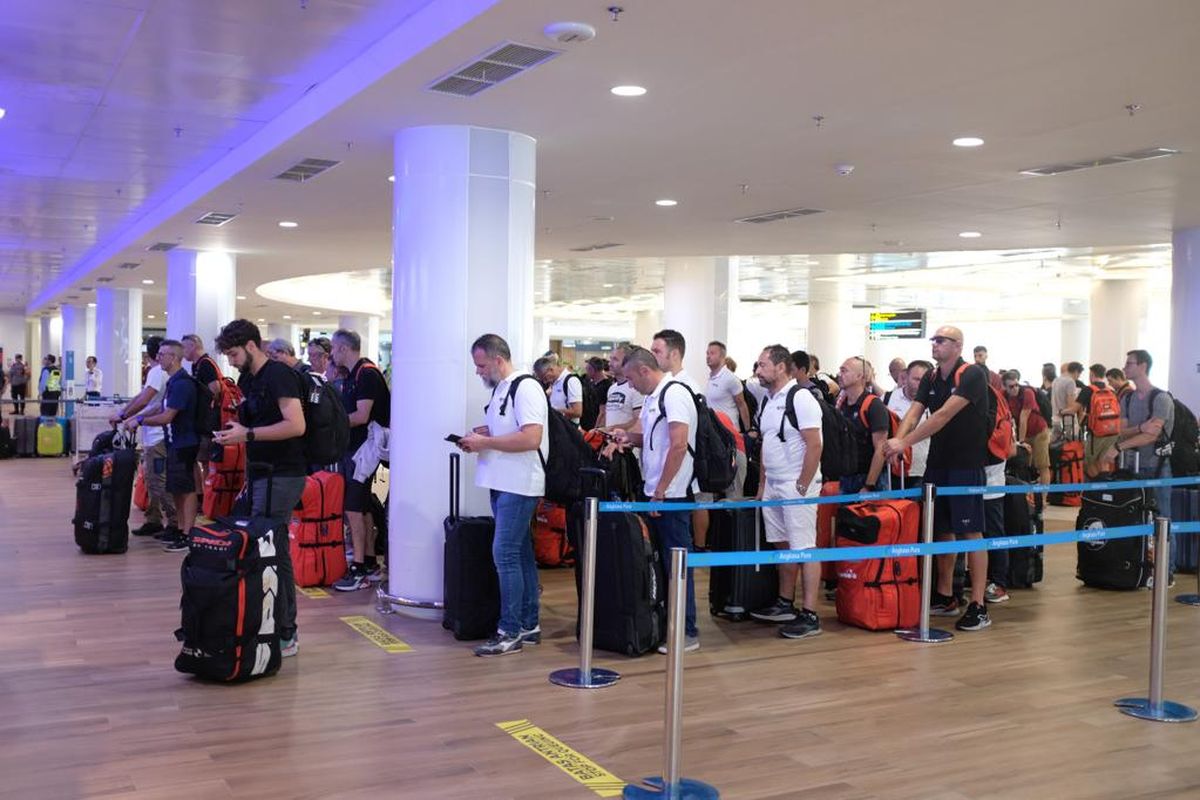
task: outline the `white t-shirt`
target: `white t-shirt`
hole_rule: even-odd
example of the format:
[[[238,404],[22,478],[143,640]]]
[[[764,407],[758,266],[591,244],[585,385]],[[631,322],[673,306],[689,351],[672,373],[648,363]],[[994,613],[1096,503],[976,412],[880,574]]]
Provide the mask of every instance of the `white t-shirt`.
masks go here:
[[[695,394],[703,396],[705,392],[705,388],[682,369],[671,377],[675,380],[680,381],[688,385]]]
[[[757,376],[753,376],[744,382],[746,388],[756,400],[761,405],[764,400],[769,396],[769,391],[759,380]]]
[[[680,387],[673,387],[663,395],[663,389],[671,382],[678,379],[668,374],[664,374],[661,381],[651,394],[646,397],[640,416],[641,427],[643,432],[643,445],[641,449],[641,468],[645,479],[644,490],[647,496],[652,497],[662,476],[670,444],[669,426],[671,422],[682,422],[688,425],[688,445],[691,452],[685,453],[681,466],[667,488],[664,497],[674,499],[686,498],[693,475],[693,459],[691,454],[695,448],[697,420],[696,407],[690,396]],[[660,413],[660,394],[664,398],[665,420]]]
[[[99,394],[102,390],[102,372],[98,366],[86,372],[85,388],[85,392]]]
[[[820,406],[810,391],[802,388],[795,392],[793,404],[799,431],[785,420],[787,393],[798,384],[793,378],[778,392],[766,398],[761,407],[760,428],[762,432],[762,466],[765,478],[772,481],[795,480],[800,476],[807,448],[800,431],[814,429],[820,434],[822,427],[822,412]],[[785,441],[778,440],[781,421]],[[819,475],[814,478],[814,483],[820,480]]]
[[[154,388],[156,393],[147,406],[139,413],[144,416],[150,416],[160,413],[165,402],[165,388],[168,376],[159,364],[155,364],[147,374],[146,380],[143,388],[148,387]],[[165,438],[164,428],[160,426],[148,426],[144,425],[139,427],[142,447],[147,448],[155,446]]]
[[[526,372],[514,372],[496,386],[486,411],[486,424],[492,437],[518,432],[524,425],[537,424],[542,425],[541,454],[544,459],[548,454],[548,410],[544,392],[537,380],[532,378],[521,381],[511,402],[506,402],[512,382]],[[476,486],[531,497],[542,497],[545,490],[545,473],[538,452],[533,450],[517,453],[488,450],[479,453],[475,479]]]
[[[549,397],[551,407],[559,411],[564,411],[571,405],[583,402],[583,391],[582,378],[564,369],[551,388]],[[579,426],[580,419],[569,420]]]
[[[989,487],[996,486],[1005,486],[1006,482],[1005,469],[1006,463],[1002,461],[993,465],[985,465],[984,469],[985,473],[985,485]],[[984,494],[983,500],[992,500],[999,499],[1004,497],[1004,493]]]
[[[722,366],[715,375],[710,375],[706,391],[706,396],[709,407],[716,411],[724,412],[735,425],[739,424],[740,417],[735,398],[740,396],[743,390],[742,382],[726,366]]]
[[[605,422],[607,426],[626,425],[633,422],[638,416],[643,406],[645,398],[628,382],[618,383],[614,381],[609,387],[606,402],[606,409]]]
[[[926,469],[931,440],[927,438],[913,447],[912,463],[908,474],[915,476],[924,476]],[[887,405],[902,421],[913,403],[904,393],[901,389],[898,388],[892,392]],[[930,416],[927,410],[918,422],[922,422]]]

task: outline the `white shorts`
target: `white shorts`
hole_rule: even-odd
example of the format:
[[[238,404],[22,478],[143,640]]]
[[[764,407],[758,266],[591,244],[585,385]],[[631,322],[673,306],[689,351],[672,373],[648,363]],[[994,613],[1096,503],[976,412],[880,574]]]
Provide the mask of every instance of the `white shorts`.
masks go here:
[[[770,506],[762,508],[765,537],[769,543],[787,542],[790,549],[796,550],[814,548],[816,543],[817,504],[808,505]],[[793,480],[775,481],[768,480],[764,487],[763,500],[795,499],[800,497]],[[821,482],[816,480],[808,488],[807,497],[819,497],[821,489]]]

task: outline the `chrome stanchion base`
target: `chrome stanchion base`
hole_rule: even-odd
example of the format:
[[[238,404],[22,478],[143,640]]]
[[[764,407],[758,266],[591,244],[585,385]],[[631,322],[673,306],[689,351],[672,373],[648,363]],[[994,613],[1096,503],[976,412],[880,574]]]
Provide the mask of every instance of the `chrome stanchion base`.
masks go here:
[[[628,784],[623,791],[622,798],[670,798],[670,800],[714,800],[720,797],[716,788],[700,781],[689,779],[682,779],[675,786],[665,787],[662,777],[652,777],[643,779],[648,788]]]
[[[1177,603],[1183,604],[1189,606],[1200,606],[1200,594],[1182,594],[1175,597]]]
[[[570,688],[597,689],[613,685],[620,679],[620,675],[617,671],[601,668],[592,667],[590,680],[585,680],[586,676],[581,669],[576,667],[557,670],[550,674],[549,679],[552,684]]]
[[[913,628],[911,629],[899,629],[895,631],[896,635],[903,640],[911,642],[926,643],[942,643],[950,641],[954,638],[954,634],[949,631],[933,628],[928,629],[927,634],[923,637],[919,628]]]
[[[1156,706],[1147,698],[1124,698],[1114,701],[1114,705],[1124,714],[1140,719],[1165,722],[1191,722],[1197,719],[1198,713],[1195,709],[1182,704],[1164,700],[1161,704]]]

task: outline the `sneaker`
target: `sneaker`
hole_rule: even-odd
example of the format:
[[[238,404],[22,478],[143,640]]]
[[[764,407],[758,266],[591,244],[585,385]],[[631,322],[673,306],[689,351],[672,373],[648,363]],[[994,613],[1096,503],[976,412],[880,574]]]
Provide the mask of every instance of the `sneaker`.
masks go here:
[[[292,639],[281,640],[281,654],[283,658],[293,657],[297,655],[298,651],[298,635],[291,638]]]
[[[174,541],[182,536],[183,534],[181,530],[175,527],[168,527],[154,534],[153,538],[157,541],[167,543]]]
[[[693,652],[700,649],[700,642],[698,636],[685,636],[685,641],[684,652]],[[668,648],[665,642],[657,648],[658,653],[665,655],[668,654]]]
[[[189,551],[188,541],[188,537],[181,534],[179,536],[165,543],[164,551],[174,553]]]
[[[985,598],[987,603],[1001,603],[1009,601],[1011,598],[1004,587],[993,582],[989,582],[986,587],[985,592]]]
[[[332,588],[338,591],[346,592],[355,591],[363,588],[368,585],[367,572],[362,568],[352,564],[344,577],[333,583]]]
[[[531,629],[526,629],[522,628],[519,637],[523,644],[536,645],[540,645],[542,633],[539,624]]]
[[[382,567],[377,563],[373,566],[366,568],[365,576],[367,581],[373,583],[380,583],[383,579],[384,575]]]
[[[496,635],[483,644],[474,649],[474,655],[483,657],[498,656],[521,651],[523,646],[521,635],[509,635],[499,630]]]
[[[787,623],[795,621],[799,614],[799,610],[792,604],[778,598],[773,605],[750,612],[750,617],[759,621],[773,623]]]
[[[941,595],[934,591],[931,600],[930,612],[931,616],[958,616],[959,603],[954,597]]]
[[[966,612],[963,615],[957,622],[955,626],[958,630],[967,631],[972,631],[981,630],[991,625],[991,621],[985,606],[973,602],[968,605]]]
[[[822,631],[817,613],[807,610],[802,610],[795,621],[780,628],[780,635],[785,638],[792,639],[800,639],[820,635]]]
[[[131,535],[138,536],[149,536],[160,532],[164,530],[163,526],[157,522],[147,522],[140,526],[130,531]]]

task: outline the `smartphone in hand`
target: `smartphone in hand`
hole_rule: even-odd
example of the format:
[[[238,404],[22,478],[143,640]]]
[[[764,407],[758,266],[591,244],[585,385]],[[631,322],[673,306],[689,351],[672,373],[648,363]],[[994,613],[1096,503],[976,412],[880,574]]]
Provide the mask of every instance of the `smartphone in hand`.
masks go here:
[[[456,434],[450,434],[445,437],[445,441],[456,444],[464,437]]]

